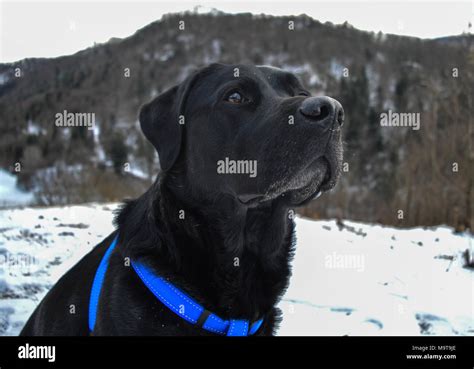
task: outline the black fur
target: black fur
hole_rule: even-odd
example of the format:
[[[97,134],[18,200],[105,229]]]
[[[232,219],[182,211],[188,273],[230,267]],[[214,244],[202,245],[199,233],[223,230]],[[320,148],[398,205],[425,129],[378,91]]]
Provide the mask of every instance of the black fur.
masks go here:
[[[139,198],[124,203],[116,218],[116,227],[119,233],[118,245],[112,254],[101,294],[94,335],[211,335],[211,333],[187,323],[159,302],[143,284],[129,265],[129,260],[140,260],[195,298],[207,309],[225,319],[265,319],[258,335],[274,335],[282,316],[276,305],[287,288],[295,242],[293,217],[290,209],[311,200],[320,191],[332,188],[338,178],[341,159],[340,129],[342,109],[335,100],[310,98],[293,75],[274,68],[214,64],[195,73],[179,86],[172,88],[141,109],[140,118],[142,129],[159,153],[162,170],[152,187]],[[21,335],[88,335],[88,305],[93,276],[104,253],[116,233],[107,238],[58,281],[37,308],[22,331]],[[216,174],[216,161],[226,158],[257,160],[258,174],[254,179],[246,175]],[[250,103],[234,104],[226,101],[226,96],[236,90],[249,97]],[[329,116],[324,118],[315,107],[328,103]],[[294,124],[288,124],[288,115],[294,115]],[[185,117],[185,125],[179,124],[179,118]],[[235,67],[240,71],[239,76],[235,78]]]

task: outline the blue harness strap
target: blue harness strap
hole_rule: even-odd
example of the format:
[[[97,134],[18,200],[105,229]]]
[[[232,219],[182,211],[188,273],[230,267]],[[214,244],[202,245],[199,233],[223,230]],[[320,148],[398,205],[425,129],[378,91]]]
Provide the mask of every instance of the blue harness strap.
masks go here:
[[[105,276],[110,256],[117,243],[118,234],[114,239],[104,255],[100,263],[95,275],[91,291],[89,306],[89,330],[92,332],[95,326],[97,311],[101,289]]]
[[[228,336],[247,336],[249,331],[249,322],[246,320],[231,320],[228,332],[227,333]]]
[[[225,320],[208,311],[188,295],[161,277],[152,272],[150,268],[141,263],[136,261],[132,261],[132,266],[136,273],[148,289],[152,292],[155,297],[177,315],[188,322],[195,325],[202,326],[202,328],[213,333],[230,336],[246,336],[255,334],[258,330],[263,322],[262,318],[250,324],[248,320],[241,320],[237,319]],[[89,313],[89,328],[92,333],[95,324],[100,293],[109,261],[110,256],[117,243],[118,234],[104,255],[98,268],[94,279],[90,298]]]

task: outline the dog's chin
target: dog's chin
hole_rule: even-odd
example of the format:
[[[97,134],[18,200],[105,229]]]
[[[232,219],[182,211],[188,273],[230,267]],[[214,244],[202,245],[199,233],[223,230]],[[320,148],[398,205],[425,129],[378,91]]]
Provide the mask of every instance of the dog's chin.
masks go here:
[[[249,206],[258,206],[259,204],[278,199],[289,206],[301,206],[318,197],[324,192],[331,190],[335,185],[339,176],[339,166],[336,161],[332,161],[329,157],[322,156],[306,166],[292,177],[283,181],[264,195],[247,195],[239,196],[240,202]]]
[[[289,206],[301,206],[318,197],[324,192],[333,188],[335,184],[333,169],[329,160],[325,157],[320,157],[312,163],[298,176],[292,182],[297,184],[296,188],[283,192],[281,196]]]

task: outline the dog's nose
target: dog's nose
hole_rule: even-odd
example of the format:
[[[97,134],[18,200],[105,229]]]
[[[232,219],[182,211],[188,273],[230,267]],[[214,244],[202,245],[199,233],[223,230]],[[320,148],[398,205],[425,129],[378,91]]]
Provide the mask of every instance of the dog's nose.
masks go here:
[[[344,112],[340,103],[336,100],[329,97],[324,96],[322,97],[312,97],[306,98],[300,106],[299,111],[304,117],[312,122],[316,122],[323,126],[329,127],[336,122],[339,126],[343,126],[344,116]]]

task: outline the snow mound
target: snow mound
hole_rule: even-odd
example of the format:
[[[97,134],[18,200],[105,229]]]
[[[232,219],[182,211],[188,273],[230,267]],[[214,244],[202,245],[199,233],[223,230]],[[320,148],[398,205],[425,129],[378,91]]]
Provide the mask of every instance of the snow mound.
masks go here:
[[[31,204],[34,200],[34,194],[22,191],[17,187],[17,177],[14,175],[0,168],[0,207],[5,207]]]

